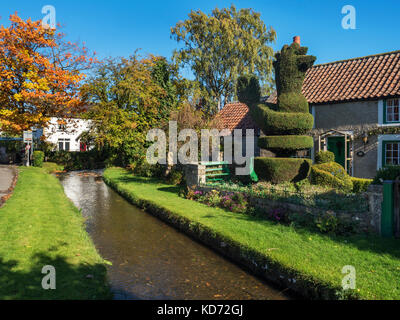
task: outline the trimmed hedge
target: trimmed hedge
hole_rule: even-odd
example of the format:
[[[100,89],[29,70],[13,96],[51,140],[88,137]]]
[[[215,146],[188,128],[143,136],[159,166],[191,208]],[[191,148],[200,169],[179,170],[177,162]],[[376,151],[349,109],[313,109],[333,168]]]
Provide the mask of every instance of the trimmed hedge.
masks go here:
[[[34,151],[33,154],[33,165],[36,167],[42,167],[44,160],[44,152],[42,151]]]
[[[292,112],[294,113],[274,111],[264,104],[259,104],[253,106],[250,110],[252,117],[262,131],[266,134],[272,133],[277,135],[282,134],[294,134],[292,135],[304,134],[310,131],[313,127],[314,120],[312,115],[309,113]]]
[[[254,159],[254,167],[257,174],[260,179],[269,181],[276,184],[288,181],[295,182],[300,181],[308,177],[312,163],[311,159],[289,158],[266,158],[258,157]]]
[[[296,93],[295,94],[291,92],[292,93],[281,93],[281,94],[277,99],[277,104],[279,105],[279,109],[283,112],[299,112],[308,113],[309,111],[309,105],[305,97]]]
[[[258,141],[258,145],[260,148],[267,149],[272,151],[277,150],[299,150],[311,148],[313,147],[313,138],[309,136],[263,136],[265,137],[260,137]]]
[[[382,181],[387,180],[395,180],[399,175],[400,177],[400,166],[398,165],[388,165],[378,170],[374,179],[372,183],[375,184],[382,184]]]
[[[259,103],[261,95],[261,91],[258,79],[255,75],[243,75],[238,78],[236,92],[237,92],[238,100],[243,103],[247,104],[249,106]]]
[[[344,168],[339,164],[335,162],[330,162],[328,163],[313,165],[311,169],[310,180],[312,184],[320,185],[334,188],[339,189],[345,192],[352,192],[353,188],[353,183],[351,178],[346,172]]]
[[[335,160],[335,156],[333,152],[327,151],[320,151],[315,154],[315,163],[318,164],[326,163],[330,162],[334,162]]]
[[[351,177],[351,178],[353,185],[353,191],[354,193],[358,193],[367,191],[368,186],[372,183],[373,180],[371,179],[365,179],[361,178]]]

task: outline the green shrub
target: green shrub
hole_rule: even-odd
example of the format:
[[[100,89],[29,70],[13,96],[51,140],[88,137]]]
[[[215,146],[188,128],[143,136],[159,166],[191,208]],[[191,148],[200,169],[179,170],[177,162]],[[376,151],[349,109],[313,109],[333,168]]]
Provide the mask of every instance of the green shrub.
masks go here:
[[[310,113],[290,112],[281,112],[270,109],[267,105],[263,104],[257,104],[250,108],[250,110],[252,117],[259,127],[266,135],[271,133],[279,135],[290,134],[304,134],[310,131],[313,127],[314,120],[312,115]]]
[[[327,151],[320,151],[315,154],[315,163],[318,164],[326,163],[330,162],[334,162],[335,160],[335,156],[333,152]]]
[[[260,148],[267,149],[272,151],[279,150],[299,150],[311,148],[313,147],[313,138],[309,136],[299,136],[293,135],[295,136],[268,136],[260,137],[258,141],[258,145]]]
[[[182,181],[183,177],[183,173],[182,172],[175,169],[174,169],[172,170],[171,170],[167,177],[167,182],[172,185],[179,185]]]
[[[49,152],[48,157],[48,161],[57,163],[64,166],[65,170],[69,171],[74,170],[87,170],[104,168],[105,165],[104,162],[106,158],[106,154],[96,149],[94,149],[84,152],[79,152],[57,151]]]
[[[146,161],[141,161],[143,162],[130,164],[129,167],[130,171],[135,175],[145,177],[161,177],[164,170],[162,166],[157,163],[158,164],[150,164]]]
[[[361,178],[351,177],[351,178],[353,185],[353,191],[354,193],[358,193],[367,191],[368,186],[372,183],[373,180],[371,179],[365,179]]]
[[[353,188],[353,184],[350,176],[349,176],[341,165],[335,162],[330,162],[328,163],[313,165],[311,169],[310,180],[312,184],[330,187],[335,188],[341,190],[345,192],[352,192]]]
[[[255,170],[260,179],[269,181],[275,184],[281,183],[287,181],[295,182],[300,181],[308,177],[310,169],[312,162],[310,159],[288,158],[261,158],[259,157],[254,159],[254,164]]]
[[[35,167],[42,167],[44,160],[44,152],[40,151],[34,151],[33,154],[33,163]]]
[[[395,180],[399,175],[400,177],[400,166],[392,165],[388,165],[378,170],[374,179],[372,183],[375,184],[382,184],[382,181],[387,180]]]
[[[243,75],[238,78],[236,92],[237,92],[238,100],[243,103],[247,104],[249,106],[259,103],[261,95],[261,91],[260,87],[259,82],[256,76],[252,75]]]

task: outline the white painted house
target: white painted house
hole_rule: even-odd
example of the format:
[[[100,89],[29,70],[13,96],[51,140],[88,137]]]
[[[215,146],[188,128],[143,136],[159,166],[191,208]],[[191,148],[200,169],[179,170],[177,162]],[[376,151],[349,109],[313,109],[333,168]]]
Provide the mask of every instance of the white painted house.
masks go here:
[[[40,132],[37,133],[45,136],[45,141],[49,142],[56,145],[56,150],[63,151],[86,151],[87,147],[80,139],[82,133],[87,132],[90,128],[92,121],[83,119],[70,119],[64,120],[54,117],[52,117],[49,122],[48,127],[44,129]]]

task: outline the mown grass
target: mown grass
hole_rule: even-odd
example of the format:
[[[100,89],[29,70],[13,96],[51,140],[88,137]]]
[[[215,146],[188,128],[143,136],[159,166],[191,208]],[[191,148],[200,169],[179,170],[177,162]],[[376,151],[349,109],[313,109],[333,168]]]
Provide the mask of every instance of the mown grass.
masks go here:
[[[16,187],[12,196],[0,210],[0,299],[106,299],[111,298],[110,290],[106,278],[105,262],[99,255],[84,228],[83,219],[79,211],[66,197],[58,180],[42,168],[20,168],[19,177]],[[44,265],[53,265],[56,270],[56,290],[44,290],[41,285],[42,279],[45,275],[41,273]]]
[[[59,172],[64,170],[64,166],[53,162],[43,162],[42,168],[48,173],[52,173]]]
[[[356,288],[350,295],[362,299],[400,299],[400,244],[399,240],[360,235],[348,237],[329,236],[278,224],[246,215],[228,212],[219,208],[212,208],[200,203],[178,197],[177,189],[154,179],[137,177],[120,168],[108,168],[104,174],[105,180],[111,182],[121,191],[137,199],[146,201],[168,211],[211,229],[217,234],[238,244],[245,250],[250,250],[267,257],[285,270],[290,270],[309,284],[322,285],[334,288],[340,288],[343,279],[342,268],[347,265],[353,265],[356,270]]]

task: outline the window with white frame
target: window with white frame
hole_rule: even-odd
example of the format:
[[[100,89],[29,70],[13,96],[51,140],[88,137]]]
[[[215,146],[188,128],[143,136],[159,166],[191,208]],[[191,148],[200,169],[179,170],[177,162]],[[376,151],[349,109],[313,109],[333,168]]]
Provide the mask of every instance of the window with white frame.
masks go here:
[[[58,139],[58,147],[59,151],[69,151],[70,149],[70,139]]]
[[[384,142],[384,165],[399,165],[400,163],[400,140],[399,142],[393,141],[389,141],[391,142]]]
[[[398,122],[400,122],[399,107],[399,101],[400,99],[396,98],[398,99],[390,99],[386,100],[386,119],[385,119],[387,123]]]

